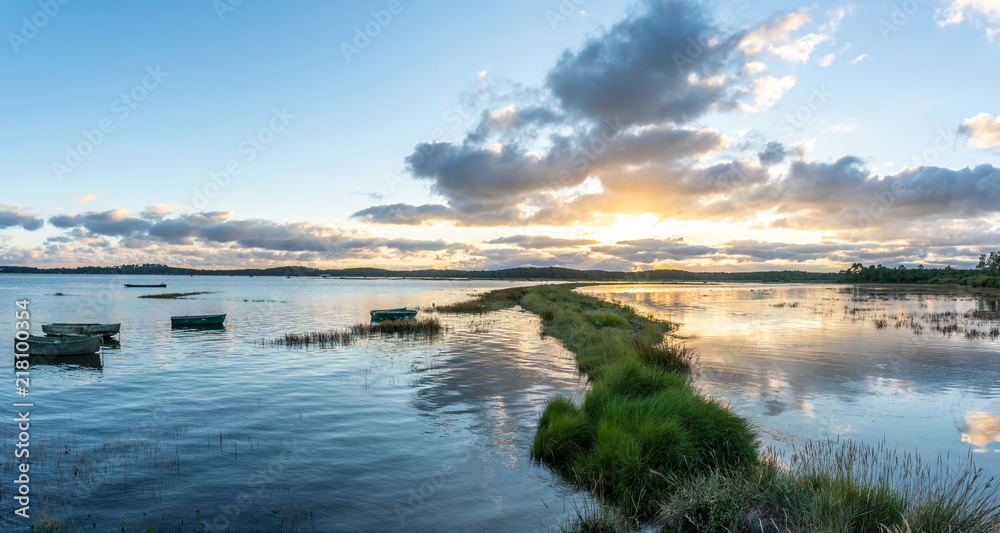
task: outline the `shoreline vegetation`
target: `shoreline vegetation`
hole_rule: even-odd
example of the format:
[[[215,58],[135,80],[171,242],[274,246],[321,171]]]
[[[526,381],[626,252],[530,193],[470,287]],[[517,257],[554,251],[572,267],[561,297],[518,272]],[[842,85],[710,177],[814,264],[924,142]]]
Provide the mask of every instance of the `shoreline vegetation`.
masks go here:
[[[379,322],[355,324],[345,329],[307,332],[303,333],[287,333],[281,337],[257,342],[265,346],[306,347],[317,347],[321,348],[353,344],[359,337],[369,337],[377,335],[407,338],[432,338],[441,334],[444,330],[442,323],[436,318],[388,320]]]
[[[576,355],[578,369],[587,376],[592,386],[581,405],[561,396],[549,401],[539,420],[532,449],[533,458],[554,468],[566,479],[596,494],[603,505],[597,509],[578,510],[576,518],[563,525],[563,531],[633,531],[642,523],[666,531],[797,532],[900,532],[933,531],[1000,532],[999,485],[976,468],[970,456],[957,467],[941,460],[927,464],[913,454],[851,441],[810,441],[786,464],[761,446],[749,422],[720,403],[699,394],[688,379],[694,360],[691,353],[664,340],[672,325],[639,315],[631,307],[575,293],[576,284],[508,288],[487,292],[470,301],[437,307],[436,312],[484,313],[518,305],[542,318],[543,334],[553,336]]]
[[[663,281],[748,281],[771,282],[833,282],[839,277],[839,273],[794,271],[736,272],[692,272],[668,269],[630,272],[593,270],[580,270],[557,267],[527,267],[492,270],[391,270],[376,268],[323,269],[298,266],[291,266],[263,269],[210,270],[172,267],[158,264],[143,264],[102,267],[92,266],[69,268],[42,268],[19,266],[0,266],[0,274],[68,274],[109,275],[234,276],[266,276],[348,278],[462,279],[477,280],[532,280],[652,282]]]

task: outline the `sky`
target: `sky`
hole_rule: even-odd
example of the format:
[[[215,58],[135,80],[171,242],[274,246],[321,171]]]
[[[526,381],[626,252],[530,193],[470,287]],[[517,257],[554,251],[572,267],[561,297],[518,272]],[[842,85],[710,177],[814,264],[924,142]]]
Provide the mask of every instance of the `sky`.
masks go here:
[[[491,269],[531,265],[624,270],[675,268],[698,271],[841,270],[853,263],[971,268],[982,254],[1000,248],[1000,0],[908,0],[889,3],[617,0],[520,0],[485,2],[391,0],[287,3],[220,0],[86,3],[78,0],[38,0],[0,3],[0,116],[0,264],[44,267],[152,263],[199,268],[266,268],[274,266]]]

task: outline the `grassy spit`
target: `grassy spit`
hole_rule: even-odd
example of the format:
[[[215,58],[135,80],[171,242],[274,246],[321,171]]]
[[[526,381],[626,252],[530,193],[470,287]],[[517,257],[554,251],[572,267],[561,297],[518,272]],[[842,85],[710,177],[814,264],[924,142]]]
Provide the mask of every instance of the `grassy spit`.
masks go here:
[[[209,294],[209,292],[190,292],[186,293],[163,293],[144,295],[139,296],[139,298],[164,299],[176,299],[185,297],[190,296],[202,294]]]
[[[587,374],[592,385],[581,406],[562,396],[549,401],[539,421],[531,454],[578,484],[596,492],[612,510],[581,513],[563,526],[563,531],[622,531],[646,521],[666,531],[843,532],[976,531],[997,532],[1000,512],[995,481],[983,478],[970,459],[951,471],[946,460],[927,466],[915,455],[853,442],[810,442],[786,466],[761,449],[749,423],[724,406],[697,393],[687,378],[692,363],[690,353],[663,340],[671,325],[638,315],[632,308],[574,293],[578,283],[506,289],[486,293],[471,301],[436,308],[440,311],[483,313],[517,304],[543,318],[544,333],[559,339],[576,355],[579,370]]]
[[[359,337],[378,335],[419,338],[420,337],[428,338],[438,335],[443,331],[444,327],[437,318],[388,320],[366,324],[356,324],[343,330],[334,330],[299,333],[288,333],[281,337],[261,342],[262,345],[273,346],[307,347],[312,346],[321,347],[350,345]]]

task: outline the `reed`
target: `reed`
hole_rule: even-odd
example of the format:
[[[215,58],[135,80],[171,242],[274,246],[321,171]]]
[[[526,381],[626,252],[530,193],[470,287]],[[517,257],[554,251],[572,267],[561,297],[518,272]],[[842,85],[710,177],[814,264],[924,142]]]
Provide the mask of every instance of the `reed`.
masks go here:
[[[176,299],[185,297],[190,296],[202,294],[210,294],[210,292],[203,292],[173,293],[164,293],[144,295],[139,296],[139,298],[162,299]]]
[[[441,334],[444,330],[442,323],[436,318],[419,319],[389,320],[368,324],[357,324],[342,330],[333,330],[298,333],[287,333],[281,337],[269,340],[260,341],[258,344],[266,346],[308,347],[314,346],[319,348],[337,346],[352,345],[359,337],[373,336],[377,335],[416,338],[430,338]]]

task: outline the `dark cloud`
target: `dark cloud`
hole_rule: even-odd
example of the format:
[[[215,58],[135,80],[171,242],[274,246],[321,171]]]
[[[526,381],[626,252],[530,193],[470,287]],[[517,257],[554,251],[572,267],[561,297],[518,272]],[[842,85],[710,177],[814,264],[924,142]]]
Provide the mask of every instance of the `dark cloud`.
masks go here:
[[[719,250],[713,247],[689,244],[684,238],[670,238],[664,239],[648,238],[646,239],[620,241],[612,245],[590,247],[591,251],[619,258],[632,263],[650,264],[665,261],[682,261],[716,254]]]
[[[103,236],[122,237],[119,245],[124,248],[143,249],[162,244],[214,248],[225,247],[250,251],[264,251],[276,253],[298,253],[298,260],[355,258],[387,251],[409,254],[429,253],[446,251],[453,252],[465,250],[470,246],[437,240],[385,239],[378,237],[305,222],[283,223],[258,219],[234,220],[230,211],[220,211],[186,214],[164,219],[154,223],[130,217],[127,211],[118,209],[103,213],[65,214],[52,217],[51,222],[57,227],[71,229],[64,236],[49,238],[52,243],[73,242],[93,244],[94,240]]]
[[[742,54],[733,54],[739,39],[725,36],[706,16],[704,6],[691,2],[649,0],[643,3],[641,11],[616,24],[605,33],[589,40],[578,51],[566,51],[547,76],[546,84],[565,110],[599,122],[614,120],[627,124],[649,124],[667,121],[682,123],[698,117],[716,105],[734,105],[727,96],[729,83],[708,84],[697,81],[741,67]]]
[[[49,222],[59,228],[67,228],[82,227],[97,235],[110,236],[132,236],[143,232],[153,224],[149,221],[134,217],[126,209],[114,209],[103,212],[90,212],[79,214],[62,214],[50,218]]]
[[[778,164],[784,161],[787,154],[782,143],[774,141],[772,141],[765,146],[764,150],[758,153],[758,158],[761,165],[768,166]]]
[[[44,225],[44,220],[29,210],[12,204],[2,204],[0,207],[0,229],[4,229],[19,226],[28,231],[34,231],[40,228]]]
[[[546,236],[515,235],[487,241],[487,244],[511,244],[526,249],[568,248],[598,244],[600,241],[585,239],[569,239]]]
[[[416,225],[451,220],[459,218],[456,212],[448,206],[437,204],[428,204],[417,206],[406,204],[398,203],[370,207],[354,213],[352,217],[369,223],[382,224]]]

